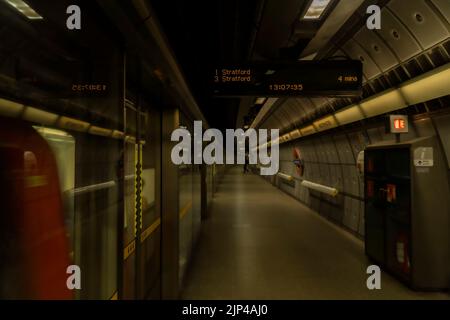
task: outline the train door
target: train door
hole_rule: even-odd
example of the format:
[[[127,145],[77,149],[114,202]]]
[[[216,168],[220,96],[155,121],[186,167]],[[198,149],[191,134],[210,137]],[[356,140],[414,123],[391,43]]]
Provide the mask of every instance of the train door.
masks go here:
[[[161,171],[160,167],[161,157],[161,113],[156,109],[147,105],[141,119],[141,136],[143,141],[141,153],[141,165],[142,169],[141,176],[141,221],[139,243],[139,249],[138,294],[140,299],[161,299],[161,232],[160,228],[161,224],[160,187],[159,181],[161,180],[160,175]]]
[[[0,118],[0,201],[2,208],[0,215],[0,262],[0,298],[15,299],[71,299],[73,295],[66,285],[67,277],[66,270],[71,263],[67,233],[64,223],[63,210],[56,160],[48,143],[28,124],[20,120]]]
[[[136,144],[137,124],[137,114],[133,104],[125,104],[124,114],[125,116],[125,129],[126,139],[124,140],[123,155],[124,162],[123,165],[123,182],[124,204],[122,241],[123,245],[122,288],[121,299],[134,299],[136,295],[135,289],[136,283],[136,256],[135,252],[136,248],[137,226],[136,221],[137,208],[136,203],[136,186],[137,178],[136,174],[140,151],[140,145]]]
[[[161,292],[161,280],[160,247],[161,237],[160,226],[161,222],[160,209],[160,185],[156,182],[160,180],[160,154],[161,146],[160,112],[156,109],[146,105],[141,105],[139,111],[133,102],[127,100],[125,107],[125,128],[126,138],[124,144],[124,187],[123,250],[122,299],[159,299]]]

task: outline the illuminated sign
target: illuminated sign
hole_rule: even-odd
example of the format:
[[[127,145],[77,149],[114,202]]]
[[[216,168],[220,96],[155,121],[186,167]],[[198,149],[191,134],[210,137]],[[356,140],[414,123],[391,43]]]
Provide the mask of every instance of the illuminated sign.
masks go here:
[[[390,129],[390,133],[409,133],[408,117],[403,115],[392,115],[389,117]]]
[[[301,96],[360,96],[362,87],[362,63],[358,60],[335,60],[333,61],[303,61],[276,63],[265,63],[259,62],[234,65],[221,65],[211,70],[211,83],[213,95],[219,97],[236,97],[247,96],[270,97]]]

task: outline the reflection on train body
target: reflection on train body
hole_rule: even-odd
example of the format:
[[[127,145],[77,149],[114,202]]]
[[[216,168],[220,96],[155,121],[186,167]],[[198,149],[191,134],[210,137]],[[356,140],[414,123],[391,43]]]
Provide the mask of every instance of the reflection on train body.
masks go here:
[[[66,299],[71,298],[72,294],[66,287],[66,269],[70,263],[69,241],[64,223],[60,185],[55,157],[49,145],[30,125],[9,119],[0,118],[0,201],[2,208],[0,215],[0,262],[0,298]]]

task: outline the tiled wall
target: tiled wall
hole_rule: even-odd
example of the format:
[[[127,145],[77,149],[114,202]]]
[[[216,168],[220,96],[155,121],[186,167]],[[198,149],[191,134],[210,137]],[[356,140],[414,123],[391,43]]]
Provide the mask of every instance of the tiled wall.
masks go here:
[[[295,177],[295,183],[289,184],[278,178],[272,179],[277,186],[320,214],[351,232],[360,237],[364,237],[364,187],[363,178],[359,175],[356,165],[357,154],[368,145],[385,140],[394,140],[394,136],[385,133],[384,124],[368,129],[353,130],[348,132],[333,133],[297,140],[280,146],[280,172]],[[450,159],[450,115],[442,115],[410,122],[410,133],[402,136],[402,142],[414,138],[435,135],[439,136],[448,159]],[[310,190],[301,186],[302,179],[336,188],[341,192],[336,198],[314,191]],[[293,148],[298,148],[305,163],[305,169],[303,177],[299,177],[293,162],[294,158],[293,153]]]

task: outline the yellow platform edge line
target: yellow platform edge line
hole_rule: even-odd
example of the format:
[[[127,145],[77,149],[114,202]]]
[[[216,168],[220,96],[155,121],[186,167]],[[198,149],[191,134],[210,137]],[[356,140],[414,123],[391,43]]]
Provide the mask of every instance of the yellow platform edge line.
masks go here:
[[[118,300],[118,292],[116,291],[109,300]]]
[[[124,249],[124,255],[123,259],[126,260],[135,250],[135,240],[134,240],[128,244]]]
[[[180,220],[183,219],[183,218],[188,212],[192,207],[192,201],[189,201],[182,209],[179,214]]]
[[[141,243],[145,241],[160,225],[161,223],[161,218],[159,218],[145,230],[141,233]]]

